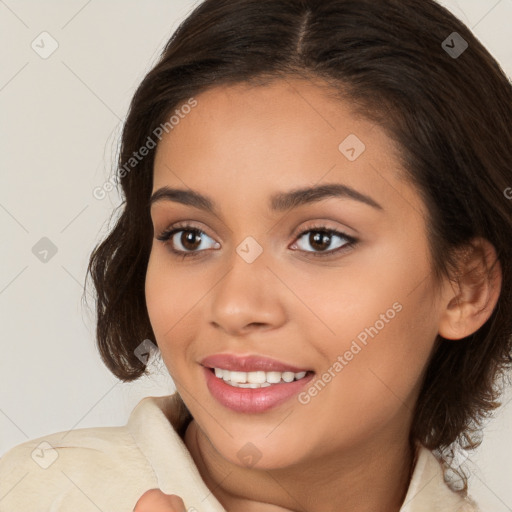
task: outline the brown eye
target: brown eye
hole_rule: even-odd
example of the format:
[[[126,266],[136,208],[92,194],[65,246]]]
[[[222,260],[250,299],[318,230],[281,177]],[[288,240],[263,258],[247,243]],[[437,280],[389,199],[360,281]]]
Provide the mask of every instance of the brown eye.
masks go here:
[[[294,248],[298,246],[301,251],[313,253],[314,255],[331,254],[350,246],[356,243],[356,239],[345,234],[344,233],[322,227],[312,228],[306,231],[304,231],[298,236],[297,240],[304,239],[307,243],[303,245],[309,245],[313,250],[309,250],[306,248],[301,248],[297,242],[294,244]],[[339,243],[334,247],[330,247],[336,239],[340,239],[346,243]]]
[[[199,231],[193,230],[182,230],[179,239],[182,246],[187,250],[193,251],[193,250],[197,249],[201,242],[201,236]]]
[[[179,254],[183,256],[193,256],[198,255],[203,252],[205,248],[200,246],[208,239],[212,240],[204,231],[192,226],[186,225],[181,226],[177,226],[163,232],[156,238],[170,247],[170,251],[175,254]],[[213,246],[216,248],[220,247],[220,244],[214,242]],[[182,234],[179,236],[175,235]]]
[[[322,232],[316,231],[318,232],[311,231],[309,235],[308,241],[313,248],[317,250],[323,251],[323,250],[327,249],[331,242],[331,235],[326,232]]]

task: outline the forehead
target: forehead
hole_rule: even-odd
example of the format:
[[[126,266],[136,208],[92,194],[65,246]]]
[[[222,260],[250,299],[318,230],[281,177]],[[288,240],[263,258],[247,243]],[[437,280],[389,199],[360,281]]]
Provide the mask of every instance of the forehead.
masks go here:
[[[295,155],[301,144],[306,143],[305,151],[311,144],[322,149],[338,150],[339,143],[347,136],[353,134],[375,146],[387,142],[378,129],[370,141],[369,132],[374,129],[374,124],[356,115],[351,111],[349,103],[333,97],[333,92],[325,82],[286,78],[264,85],[236,84],[212,88],[195,97],[197,105],[179,120],[158,146],[178,150],[184,146],[212,150],[226,143],[234,156],[239,148],[246,154],[251,146],[256,147],[261,156],[261,144],[265,145],[268,154],[275,150],[281,155],[292,148]]]
[[[276,191],[309,186],[325,181],[342,183],[370,196],[382,196],[384,190],[400,171],[395,146],[380,127],[352,112],[348,103],[332,97],[325,83],[289,78],[262,85],[239,84],[216,87],[195,96],[196,106],[181,115],[178,123],[161,138],[155,157],[153,191],[165,185],[199,190],[208,195],[222,197],[230,193],[233,197],[243,195],[247,201],[257,197],[260,202]]]

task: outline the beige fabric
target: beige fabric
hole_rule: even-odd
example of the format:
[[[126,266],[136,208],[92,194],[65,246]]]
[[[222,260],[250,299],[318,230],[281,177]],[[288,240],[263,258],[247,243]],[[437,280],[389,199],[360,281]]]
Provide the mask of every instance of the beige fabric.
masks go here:
[[[159,488],[166,493],[180,495],[188,508],[193,507],[199,512],[227,512],[204,484],[191,456],[177,431],[184,420],[177,415],[173,395],[161,397],[147,397],[140,401],[132,412],[126,426],[89,428],[56,433],[25,442],[11,449],[0,460],[0,512],[131,512],[140,496],[148,489]],[[469,499],[465,499],[454,492],[444,483],[442,469],[434,455],[421,446],[406,498],[400,512],[475,512],[480,510]]]

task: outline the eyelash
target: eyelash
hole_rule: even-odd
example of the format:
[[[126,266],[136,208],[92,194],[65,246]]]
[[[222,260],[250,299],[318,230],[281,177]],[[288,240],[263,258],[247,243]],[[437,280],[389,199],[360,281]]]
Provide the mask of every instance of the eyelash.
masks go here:
[[[320,232],[330,236],[335,235],[348,241],[341,247],[328,251],[302,251],[317,257],[328,257],[353,247],[358,243],[358,239],[348,235],[343,232],[328,228],[322,225],[313,225],[308,227],[297,235],[294,239],[298,240],[308,233],[313,232]],[[166,243],[172,238],[174,234],[181,232],[192,232],[198,234],[204,234],[208,236],[205,232],[192,225],[185,222],[177,224],[164,231],[155,238],[167,245],[172,245]],[[193,258],[201,255],[204,250],[198,251],[183,251],[174,249],[170,247],[170,251],[176,256],[182,255],[183,259],[188,258]]]

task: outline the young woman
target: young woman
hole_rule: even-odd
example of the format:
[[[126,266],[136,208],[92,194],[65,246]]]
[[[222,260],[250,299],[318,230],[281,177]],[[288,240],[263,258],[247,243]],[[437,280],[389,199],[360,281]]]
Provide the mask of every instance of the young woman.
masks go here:
[[[104,363],[123,381],[135,380],[145,372],[144,352],[154,339],[178,391],[173,396],[145,398],[133,412],[127,425],[58,433],[17,446],[0,460],[1,511],[59,510],[214,511],[400,512],[481,510],[469,496],[461,459],[477,442],[483,418],[498,405],[499,379],[511,364],[512,322],[512,86],[498,64],[463,23],[432,0],[205,0],[174,33],[160,59],[135,92],[123,133],[117,178],[126,199],[114,229],[91,255],[89,268],[97,293],[97,341]]]

